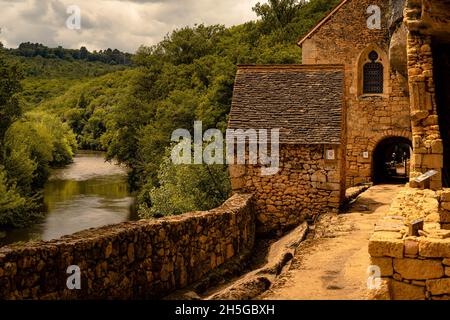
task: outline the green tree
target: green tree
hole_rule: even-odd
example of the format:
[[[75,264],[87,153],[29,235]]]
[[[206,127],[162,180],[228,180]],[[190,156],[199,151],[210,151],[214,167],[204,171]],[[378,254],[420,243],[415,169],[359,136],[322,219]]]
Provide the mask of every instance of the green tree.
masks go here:
[[[20,195],[20,194],[14,185],[9,186],[7,182],[6,173],[3,167],[0,165],[0,226],[24,227],[29,221],[34,220],[41,215],[37,210],[37,207],[34,202]]]
[[[158,172],[159,187],[148,188],[144,188],[140,195],[140,199],[149,199],[151,203],[143,204],[140,213],[141,217],[145,218],[181,214],[185,212],[203,210],[208,210],[218,206],[226,200],[230,193],[230,187],[227,167],[222,165],[174,165],[171,161],[170,157],[165,157]]]
[[[298,0],[268,0],[268,3],[263,3],[265,4],[258,3],[253,7],[253,11],[261,18],[263,23],[267,30],[273,31],[274,30],[286,27],[290,23],[291,23],[298,14],[300,6]]]
[[[18,65],[8,65],[0,53],[0,147],[7,130],[12,123],[21,116],[22,112],[17,97],[17,93],[20,92],[22,87],[20,82],[22,78],[22,72]]]

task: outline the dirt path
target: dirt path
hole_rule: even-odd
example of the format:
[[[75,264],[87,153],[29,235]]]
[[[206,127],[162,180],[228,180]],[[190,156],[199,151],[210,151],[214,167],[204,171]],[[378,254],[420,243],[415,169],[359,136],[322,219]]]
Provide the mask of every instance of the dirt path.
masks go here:
[[[275,282],[268,291],[261,295],[258,299],[306,300],[357,300],[366,298],[367,268],[369,264],[369,257],[367,251],[368,241],[376,221],[382,217],[387,211],[391,202],[402,186],[390,185],[381,185],[373,187],[361,195],[352,206],[348,214],[335,215],[331,214],[322,216],[307,240],[303,242],[292,262],[290,269]]]

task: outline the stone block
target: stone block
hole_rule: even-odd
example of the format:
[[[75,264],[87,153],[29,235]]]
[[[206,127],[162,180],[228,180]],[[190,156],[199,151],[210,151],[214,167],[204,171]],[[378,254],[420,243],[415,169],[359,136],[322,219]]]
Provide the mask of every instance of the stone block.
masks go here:
[[[368,300],[391,300],[389,285],[390,280],[386,279],[381,279],[381,283],[379,287],[369,291],[368,296]]]
[[[242,178],[231,178],[231,186],[233,190],[240,190],[245,187],[245,180]]]
[[[419,244],[417,240],[413,239],[405,239],[404,244],[404,254],[410,256],[415,256],[418,254],[419,250]]]
[[[449,211],[449,212],[444,212],[442,213],[443,219],[444,217],[446,221],[444,222],[450,222],[450,206],[450,202],[441,202],[441,204],[440,206],[442,210]]]
[[[425,295],[425,288],[421,286],[417,286],[398,281],[392,279],[391,284],[391,298],[394,300],[425,300],[426,296]]]
[[[437,239],[421,237],[419,241],[419,255],[423,257],[432,258],[446,258],[450,257],[450,239]]]
[[[385,257],[402,258],[404,249],[403,240],[400,239],[388,238],[383,239],[383,238],[372,237],[369,243],[369,254],[373,257]]]
[[[245,165],[230,165],[229,167],[230,177],[233,178],[239,178],[244,176],[246,172]]]
[[[440,260],[429,260],[407,259],[394,259],[393,263],[394,269],[397,272],[405,279],[412,280],[421,280],[434,279],[441,278],[444,274],[444,269],[442,265]]]
[[[444,189],[441,193],[440,198],[442,202],[450,202],[450,189]]]
[[[442,140],[433,140],[431,143],[432,154],[433,153],[438,154],[442,154],[443,152],[443,144]]]
[[[393,263],[392,258],[376,257],[371,257],[371,265],[380,267],[381,275],[383,277],[388,277],[393,276],[394,271],[393,270]]]
[[[424,155],[423,156],[422,163],[423,167],[430,169],[441,169],[443,166],[443,158],[442,154],[426,154]]]
[[[442,278],[444,279],[430,280],[426,281],[426,285],[427,291],[428,291],[433,295],[439,295],[450,294],[450,278]]]

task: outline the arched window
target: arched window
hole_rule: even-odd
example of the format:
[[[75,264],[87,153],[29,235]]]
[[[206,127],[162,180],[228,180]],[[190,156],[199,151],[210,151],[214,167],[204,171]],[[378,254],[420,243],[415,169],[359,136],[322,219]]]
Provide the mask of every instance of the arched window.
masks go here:
[[[379,54],[375,51],[371,51],[368,56],[369,62],[365,63],[363,67],[363,94],[383,94],[383,89],[384,69],[383,64],[379,62]]]

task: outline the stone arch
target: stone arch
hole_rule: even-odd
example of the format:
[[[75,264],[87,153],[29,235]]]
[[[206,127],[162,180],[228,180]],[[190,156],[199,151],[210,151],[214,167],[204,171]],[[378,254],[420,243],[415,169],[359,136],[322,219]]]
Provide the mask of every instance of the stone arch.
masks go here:
[[[358,97],[376,96],[380,96],[385,97],[390,93],[390,87],[389,82],[390,78],[389,69],[389,62],[388,55],[376,44],[370,44],[359,54],[356,67],[357,71],[356,76],[357,74],[357,91]],[[383,88],[382,93],[365,94],[363,90],[364,86],[364,66],[371,61],[369,57],[370,53],[373,51],[377,53],[378,57],[376,60],[377,63],[381,63],[383,66]]]
[[[388,157],[393,150],[398,149],[405,151],[406,155],[397,154],[397,158],[392,160],[397,160],[404,157],[405,155],[408,160],[412,155],[412,144],[411,133],[404,131],[397,131],[393,130],[382,135],[380,135],[371,139],[369,146],[371,154],[370,156],[371,160],[371,169],[372,181],[376,184],[388,182],[394,182],[393,176],[387,174],[384,170],[385,163],[389,160]],[[405,173],[404,171],[405,176],[397,177],[403,179],[397,179],[398,182],[405,183],[408,177],[407,174],[409,171],[409,167],[406,161]],[[404,150],[406,145],[410,147],[406,150]]]

